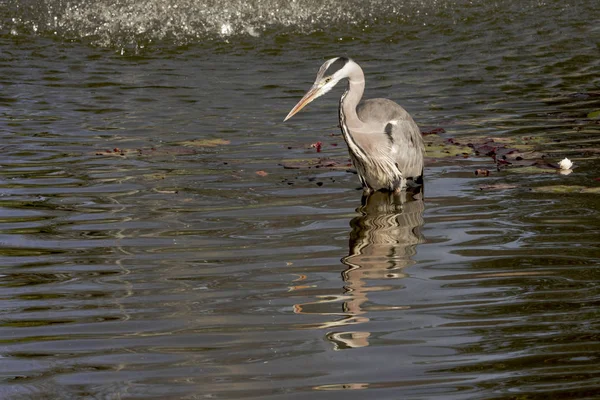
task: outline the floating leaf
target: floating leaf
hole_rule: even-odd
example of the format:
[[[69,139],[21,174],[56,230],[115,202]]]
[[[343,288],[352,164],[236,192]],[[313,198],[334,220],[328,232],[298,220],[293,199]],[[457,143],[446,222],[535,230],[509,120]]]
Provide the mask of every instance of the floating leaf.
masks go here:
[[[592,154],[600,153],[600,148],[596,147],[597,148],[583,148],[579,149],[580,152],[584,154],[589,153],[594,153]]]
[[[506,171],[514,173],[525,174],[531,174],[552,173],[556,173],[557,170],[553,168],[547,168],[540,165],[530,165],[532,166],[527,166],[516,168],[510,168],[506,170]]]
[[[582,189],[581,193],[599,194],[600,194],[600,187],[587,187],[583,189]]]
[[[198,139],[180,142],[180,144],[184,146],[201,147],[215,147],[223,145],[227,145],[231,142],[228,140],[217,138],[213,139]]]
[[[512,189],[518,187],[517,185],[507,184],[491,184],[489,185],[484,185],[480,186],[480,190],[501,190]]]
[[[425,140],[425,155],[429,158],[444,158],[460,156],[467,156],[473,154],[473,149],[467,145],[463,145],[451,139],[445,139],[438,135],[433,134],[427,136]]]
[[[265,171],[261,170],[255,172],[256,174],[257,175],[263,177],[267,176],[269,174]]]
[[[428,135],[444,133],[446,132],[444,128],[438,127],[435,128],[431,127],[422,127],[421,130],[421,134],[424,136]]]
[[[596,111],[591,112],[586,116],[591,119],[595,119],[600,118],[600,110],[596,110]]]
[[[535,192],[546,193],[591,193],[600,194],[600,187],[590,187],[575,185],[555,185],[553,186],[545,186],[537,187],[533,189]]]
[[[164,190],[154,189],[155,192],[162,194],[176,194],[179,192],[176,190]]]
[[[166,174],[162,173],[152,173],[150,174],[146,174],[142,175],[142,177],[144,180],[155,181],[160,180],[164,180],[167,176]]]
[[[109,149],[95,152],[96,155],[103,156],[124,156],[129,155],[133,153],[137,153],[137,150],[130,149],[126,149],[114,148],[113,149]]]
[[[102,156],[153,156],[176,155],[185,155],[196,154],[198,150],[191,149],[181,146],[163,146],[165,147],[139,148],[134,149],[120,148],[115,148],[95,152],[95,155]]]

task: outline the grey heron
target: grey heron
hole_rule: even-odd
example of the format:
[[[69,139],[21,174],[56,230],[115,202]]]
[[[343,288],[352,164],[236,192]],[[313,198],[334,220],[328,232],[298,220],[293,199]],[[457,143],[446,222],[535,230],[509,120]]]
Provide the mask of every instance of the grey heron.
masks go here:
[[[349,150],[350,157],[358,173],[365,194],[379,190],[399,192],[406,188],[407,180],[422,182],[424,144],[420,129],[407,111],[395,102],[384,98],[378,98],[361,101],[365,86],[364,74],[360,66],[350,58],[336,57],[325,62],[319,70],[314,84],[283,120],[286,121],[312,101],[328,92],[342,79],[348,78],[348,87],[341,97],[339,108],[339,121],[342,133]],[[333,64],[342,66],[334,72],[326,76],[328,71]]]

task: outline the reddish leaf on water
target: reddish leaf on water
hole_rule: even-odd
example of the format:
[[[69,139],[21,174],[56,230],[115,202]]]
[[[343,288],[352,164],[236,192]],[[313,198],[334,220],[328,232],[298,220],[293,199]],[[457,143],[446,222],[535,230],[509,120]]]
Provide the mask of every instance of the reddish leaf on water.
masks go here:
[[[435,134],[445,133],[445,129],[441,128],[442,127],[434,128],[429,127],[425,127],[421,129],[421,133],[423,136]]]
[[[267,176],[268,174],[268,173],[262,170],[258,170],[260,171],[256,171],[255,173],[260,176],[263,177]]]
[[[315,148],[317,152],[320,152],[322,147],[322,142],[318,141],[318,142],[311,144],[311,148]]]
[[[478,169],[475,171],[475,175],[478,176],[489,176],[490,172],[489,170],[485,169]]]

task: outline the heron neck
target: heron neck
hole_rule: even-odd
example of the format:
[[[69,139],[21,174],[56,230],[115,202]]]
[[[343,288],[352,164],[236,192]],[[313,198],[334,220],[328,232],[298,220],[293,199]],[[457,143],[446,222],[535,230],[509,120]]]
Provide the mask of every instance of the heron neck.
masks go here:
[[[341,106],[347,123],[350,128],[357,128],[362,125],[362,121],[358,117],[356,109],[363,95],[365,86],[364,77],[361,69],[359,76],[350,76],[348,82],[348,87],[343,99]]]

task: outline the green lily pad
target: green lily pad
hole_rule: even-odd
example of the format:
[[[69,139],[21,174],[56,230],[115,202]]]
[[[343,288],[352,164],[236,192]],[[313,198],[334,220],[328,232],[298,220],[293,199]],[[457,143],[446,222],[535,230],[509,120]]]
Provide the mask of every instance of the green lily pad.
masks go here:
[[[596,110],[596,111],[591,112],[586,116],[591,119],[595,119],[600,118],[600,110]]]
[[[533,191],[540,193],[591,193],[600,194],[600,187],[589,187],[577,185],[555,185],[551,186],[544,186],[533,188]]]
[[[213,139],[199,139],[180,142],[179,144],[184,146],[199,147],[215,147],[223,145],[227,145],[231,142],[228,140],[217,138]]]
[[[582,190],[582,193],[591,193],[600,194],[600,187],[587,187]]]
[[[481,190],[504,190],[513,189],[518,187],[517,185],[511,184],[499,183],[501,184],[495,184],[483,185],[478,188]]]
[[[442,158],[473,155],[473,149],[467,145],[458,144],[449,142],[445,139],[438,135],[432,134],[434,135],[429,135],[424,138],[425,142],[425,156],[429,158]]]

